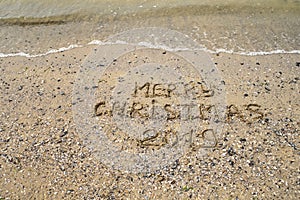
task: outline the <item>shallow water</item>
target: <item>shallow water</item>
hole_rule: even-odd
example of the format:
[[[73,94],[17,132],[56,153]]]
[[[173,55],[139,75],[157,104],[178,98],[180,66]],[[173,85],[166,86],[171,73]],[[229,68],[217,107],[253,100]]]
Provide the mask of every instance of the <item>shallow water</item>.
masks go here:
[[[129,0],[125,1],[91,0],[81,1],[77,0],[57,1],[48,1],[26,0],[19,1],[11,0],[0,1],[0,32],[1,36],[0,45],[0,56],[19,55],[37,55],[65,47],[75,47],[79,45],[86,45],[92,41],[105,41],[108,37],[123,31],[144,27],[162,27],[179,31],[187,35],[202,45],[210,52],[228,52],[252,54],[277,53],[284,52],[299,53],[300,41],[300,0],[255,0],[250,3],[246,1],[228,0],[224,1],[218,0],[210,1],[206,0],[198,1],[194,0],[184,1],[175,0],[163,1],[145,1]]]
[[[46,1],[32,0],[2,0],[0,3],[0,19],[18,18],[22,17],[29,18],[40,18],[70,15],[76,15],[80,13],[91,14],[110,14],[110,13],[123,15],[123,14],[143,12],[163,8],[168,9],[166,8],[180,7],[189,5],[200,6],[214,6],[218,7],[225,6],[250,6],[264,8],[262,7],[285,8],[289,8],[299,6],[299,0],[252,0],[250,3],[246,0],[195,0],[188,0],[184,1],[178,0],[170,0],[166,1],[154,0],[147,1],[135,0],[128,0],[124,1],[116,0],[87,0],[83,1],[79,0],[63,0],[65,1],[57,0]]]

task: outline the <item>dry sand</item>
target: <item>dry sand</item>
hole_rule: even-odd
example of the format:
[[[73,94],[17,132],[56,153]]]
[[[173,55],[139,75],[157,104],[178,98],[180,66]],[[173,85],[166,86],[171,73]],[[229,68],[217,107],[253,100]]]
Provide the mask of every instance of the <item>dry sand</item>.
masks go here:
[[[233,114],[228,116],[224,129],[216,148],[212,149],[206,157],[197,158],[193,151],[180,158],[173,165],[150,174],[131,174],[109,169],[95,158],[81,140],[75,128],[72,113],[72,95],[74,82],[80,66],[85,58],[95,47],[89,46],[35,58],[13,57],[0,59],[1,116],[0,127],[0,199],[298,199],[300,194],[299,131],[300,108],[299,83],[300,67],[295,64],[300,61],[298,54],[281,54],[262,56],[244,56],[229,54],[213,54],[212,58],[218,68],[222,72],[226,87],[227,97],[227,105]],[[246,109],[249,104],[256,104],[260,106],[259,111],[264,115],[254,116]]]

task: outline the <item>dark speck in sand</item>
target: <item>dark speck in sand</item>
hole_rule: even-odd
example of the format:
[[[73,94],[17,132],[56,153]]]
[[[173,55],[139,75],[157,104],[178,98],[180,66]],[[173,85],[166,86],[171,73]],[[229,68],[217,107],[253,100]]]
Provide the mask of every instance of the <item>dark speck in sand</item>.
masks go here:
[[[229,156],[233,156],[235,153],[235,152],[232,147],[230,147],[227,152]]]
[[[300,67],[300,62],[296,62],[296,66],[299,67]]]
[[[254,166],[255,162],[254,164],[254,161],[250,161],[249,166]]]
[[[266,87],[264,88],[268,91],[270,91],[272,90],[268,87]]]

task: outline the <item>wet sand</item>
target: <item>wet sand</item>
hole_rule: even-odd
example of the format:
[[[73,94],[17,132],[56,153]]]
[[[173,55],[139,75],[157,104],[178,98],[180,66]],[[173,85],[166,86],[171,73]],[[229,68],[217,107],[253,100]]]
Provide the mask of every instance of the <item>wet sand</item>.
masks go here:
[[[99,7],[94,6],[95,10],[77,13],[67,13],[50,17],[32,17],[31,15],[17,18],[16,17],[0,19],[0,33],[3,37],[0,41],[0,52],[5,54],[22,52],[31,54],[32,55],[44,53],[50,50],[57,49],[71,45],[85,45],[94,40],[104,41],[109,37],[119,33],[137,28],[154,27],[166,28],[178,31],[189,36],[209,50],[213,51],[224,50],[228,52],[268,52],[276,50],[283,50],[288,51],[299,50],[300,42],[299,31],[300,23],[299,19],[300,7],[299,2],[284,1],[278,0],[261,1],[260,3],[248,2],[241,3],[240,1],[230,0],[201,2],[192,0],[195,4],[191,4],[181,1],[175,0],[180,6],[169,4],[169,6],[157,4],[157,7],[148,6],[142,7],[138,4],[132,4],[130,11],[128,9],[128,4],[124,7],[120,6],[114,7],[105,6],[105,11]],[[33,10],[31,14],[36,14]],[[101,0],[97,0],[102,4]]]
[[[279,54],[260,56],[245,56],[221,53],[211,55],[214,63],[222,73],[225,82],[228,111],[224,128],[216,146],[204,157],[197,157],[197,153],[192,150],[168,167],[149,174],[133,174],[112,170],[99,162],[82,142],[74,124],[72,110],[72,98],[73,86],[81,64],[95,46],[89,46],[35,58],[18,57],[0,58],[1,82],[0,165],[0,197],[6,199],[143,199],[286,199],[298,199],[299,195],[299,124],[300,114],[299,83],[300,67],[295,65],[299,61],[299,54]],[[256,105],[259,110],[255,115],[247,110],[248,105]]]

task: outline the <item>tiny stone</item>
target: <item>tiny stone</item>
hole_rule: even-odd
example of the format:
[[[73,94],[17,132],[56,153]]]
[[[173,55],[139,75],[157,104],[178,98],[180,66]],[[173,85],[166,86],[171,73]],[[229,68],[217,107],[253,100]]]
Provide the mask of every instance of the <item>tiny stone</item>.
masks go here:
[[[67,136],[68,130],[65,130],[63,127],[62,131],[59,136],[62,137],[64,137],[66,134]]]
[[[233,156],[235,153],[235,152],[232,147],[230,147],[227,152],[229,156]]]
[[[250,161],[249,166],[254,166],[254,161]]]
[[[266,87],[264,88],[268,91],[270,91],[272,90],[268,87]]]
[[[245,138],[241,138],[240,141],[242,142],[246,142],[246,139]]]
[[[69,194],[75,191],[72,189],[71,189],[67,191],[67,194]]]

